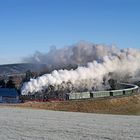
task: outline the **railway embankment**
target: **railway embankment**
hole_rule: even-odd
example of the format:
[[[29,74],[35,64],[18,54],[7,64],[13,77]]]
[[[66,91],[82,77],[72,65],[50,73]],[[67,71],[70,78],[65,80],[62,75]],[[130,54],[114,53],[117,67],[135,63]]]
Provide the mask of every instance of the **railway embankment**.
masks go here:
[[[115,98],[100,98],[96,99],[80,100],[63,101],[55,102],[29,102],[18,104],[9,105],[5,105],[5,106],[9,106],[25,108],[40,109],[63,111],[76,112],[96,113],[107,114],[113,114],[132,115],[140,115],[140,94],[134,94],[136,95],[127,96],[123,96]]]

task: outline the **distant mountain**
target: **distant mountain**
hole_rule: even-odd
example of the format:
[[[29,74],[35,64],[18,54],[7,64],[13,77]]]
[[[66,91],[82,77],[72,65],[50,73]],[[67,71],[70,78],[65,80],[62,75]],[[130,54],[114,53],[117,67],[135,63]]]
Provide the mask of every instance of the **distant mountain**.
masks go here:
[[[46,65],[44,64],[37,64],[23,63],[19,63],[17,64],[12,64],[0,65],[0,75],[9,75],[18,74],[22,74],[26,72],[28,70],[34,71],[35,72],[39,72],[46,68]]]

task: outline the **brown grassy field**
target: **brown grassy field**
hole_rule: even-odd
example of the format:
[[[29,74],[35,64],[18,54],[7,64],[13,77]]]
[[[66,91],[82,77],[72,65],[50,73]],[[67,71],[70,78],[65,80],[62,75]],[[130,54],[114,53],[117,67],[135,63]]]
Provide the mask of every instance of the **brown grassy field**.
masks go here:
[[[90,100],[70,101],[52,102],[29,102],[13,105],[9,105],[14,107],[31,108],[41,109],[52,110],[63,111],[78,112],[95,113],[112,114],[132,115],[140,115],[140,95],[134,95],[132,96],[122,97],[118,98],[114,98],[98,99]],[[7,105],[5,106],[10,106],[8,105]]]

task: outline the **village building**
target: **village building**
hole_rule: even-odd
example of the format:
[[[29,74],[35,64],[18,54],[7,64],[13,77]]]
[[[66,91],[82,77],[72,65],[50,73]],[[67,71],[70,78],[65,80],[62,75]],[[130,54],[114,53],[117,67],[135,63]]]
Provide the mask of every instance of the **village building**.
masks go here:
[[[0,88],[0,103],[18,103],[19,101],[19,95],[16,89],[14,88]]]

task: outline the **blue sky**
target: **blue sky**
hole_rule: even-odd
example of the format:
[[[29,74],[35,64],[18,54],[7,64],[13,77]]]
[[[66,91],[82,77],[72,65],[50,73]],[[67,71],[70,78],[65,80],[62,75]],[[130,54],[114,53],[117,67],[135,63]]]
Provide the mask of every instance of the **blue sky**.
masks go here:
[[[20,62],[22,57],[31,55],[37,50],[43,52],[47,52],[50,46],[54,45],[57,47],[62,47],[66,45],[70,45],[78,42],[79,41],[83,40],[95,43],[114,44],[121,48],[131,47],[136,48],[140,48],[140,0],[0,0],[0,64],[9,63],[13,63]]]

